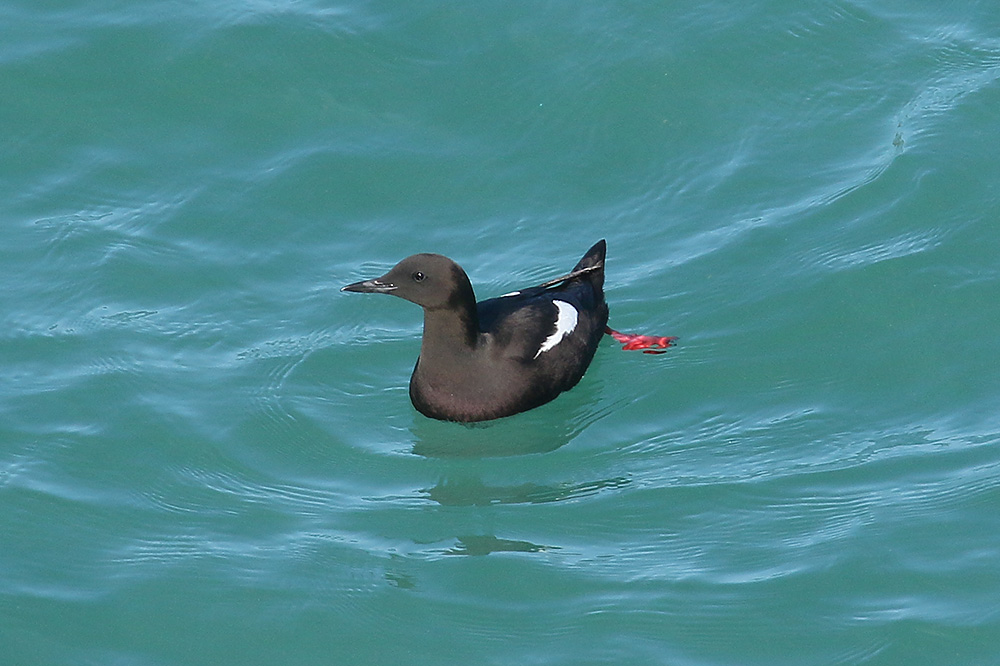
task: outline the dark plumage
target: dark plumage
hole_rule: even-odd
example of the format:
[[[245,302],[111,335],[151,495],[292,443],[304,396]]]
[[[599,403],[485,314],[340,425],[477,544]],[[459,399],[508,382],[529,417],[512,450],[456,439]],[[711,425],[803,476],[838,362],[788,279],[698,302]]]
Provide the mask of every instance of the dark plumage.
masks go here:
[[[545,404],[576,385],[587,369],[605,331],[609,312],[603,292],[606,243],[602,239],[587,252],[570,274],[537,286],[476,303],[473,288],[464,270],[452,260],[438,254],[418,254],[405,258],[382,277],[346,285],[341,291],[393,294],[422,306],[425,314],[421,351],[410,381],[410,397],[415,407],[426,416],[438,419],[466,422],[483,421],[511,415]]]

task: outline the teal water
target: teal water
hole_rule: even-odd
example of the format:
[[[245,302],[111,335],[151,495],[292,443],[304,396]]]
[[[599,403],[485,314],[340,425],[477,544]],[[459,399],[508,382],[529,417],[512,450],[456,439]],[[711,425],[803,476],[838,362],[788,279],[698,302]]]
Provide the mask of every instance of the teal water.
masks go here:
[[[1000,664],[1000,188],[1000,14],[990,2],[643,3],[137,2],[51,2],[0,4],[0,223],[3,285],[0,404],[0,658],[3,664]],[[607,238],[611,323],[622,330],[680,336],[680,346],[662,357],[622,352],[608,339],[579,387],[541,409],[476,429],[426,420],[409,405],[406,388],[422,332],[419,309],[398,299],[338,293],[339,285],[378,274],[409,253],[434,250],[462,263],[483,299],[561,274],[598,238]]]

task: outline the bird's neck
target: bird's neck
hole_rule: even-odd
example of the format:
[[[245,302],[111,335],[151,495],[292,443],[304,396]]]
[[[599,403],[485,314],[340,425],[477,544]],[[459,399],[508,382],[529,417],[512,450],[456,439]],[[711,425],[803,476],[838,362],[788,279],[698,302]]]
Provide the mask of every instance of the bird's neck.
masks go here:
[[[421,350],[421,357],[425,363],[434,363],[461,362],[463,358],[473,353],[478,347],[480,338],[478,317],[474,303],[458,308],[444,308],[424,311],[424,323]]]

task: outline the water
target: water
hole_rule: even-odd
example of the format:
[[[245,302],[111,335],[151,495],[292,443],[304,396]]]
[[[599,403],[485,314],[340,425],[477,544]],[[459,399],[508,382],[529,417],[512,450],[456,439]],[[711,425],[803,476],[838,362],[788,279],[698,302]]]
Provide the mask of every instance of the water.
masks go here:
[[[885,664],[1000,663],[1000,375],[997,362],[1000,141],[1000,20],[992,3],[792,2],[733,3],[546,3],[92,2],[9,2],[0,8],[0,228],[3,234],[0,417],[0,642],[4,664]],[[340,285],[379,273],[410,252],[437,251],[462,263],[483,299],[561,274],[598,238],[609,239],[608,294],[615,328],[680,337],[680,346],[662,357],[620,352],[609,338],[580,386],[544,408],[481,428],[428,421],[410,407],[405,386],[419,347],[420,310],[393,298],[337,293]]]

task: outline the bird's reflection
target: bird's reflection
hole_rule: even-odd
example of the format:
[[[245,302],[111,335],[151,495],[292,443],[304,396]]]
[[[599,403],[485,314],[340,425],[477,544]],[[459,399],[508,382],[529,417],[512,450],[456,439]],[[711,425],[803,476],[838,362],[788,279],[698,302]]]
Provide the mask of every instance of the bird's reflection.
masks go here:
[[[458,537],[455,546],[445,551],[447,555],[485,556],[497,552],[519,552],[536,553],[559,548],[540,545],[525,541],[502,539],[492,535],[471,535]]]

